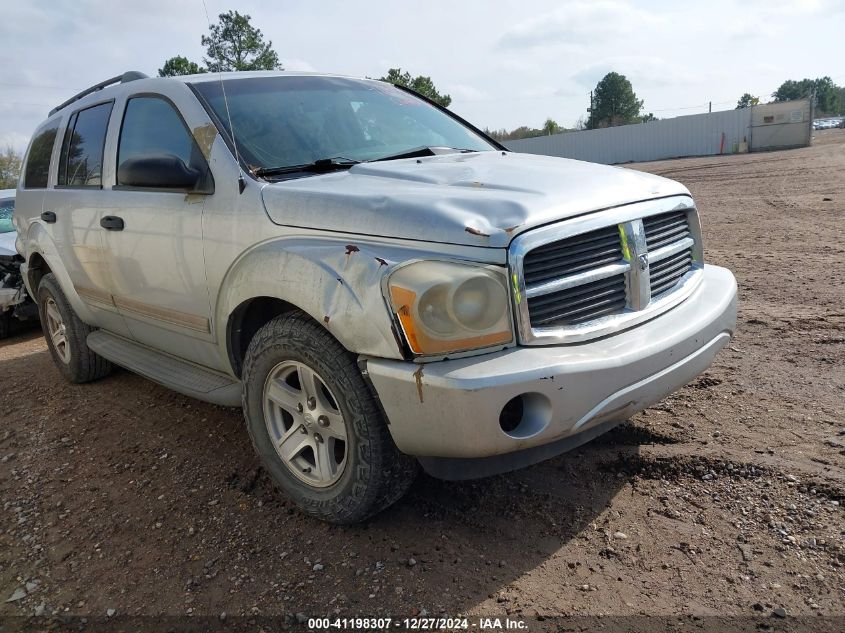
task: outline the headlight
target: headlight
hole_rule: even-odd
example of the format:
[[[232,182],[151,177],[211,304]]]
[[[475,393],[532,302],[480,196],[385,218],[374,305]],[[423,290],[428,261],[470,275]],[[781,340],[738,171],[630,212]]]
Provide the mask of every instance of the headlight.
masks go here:
[[[433,261],[418,261],[402,267],[391,274],[388,280],[389,301],[401,324],[411,350],[417,354],[432,354],[470,350],[512,342],[512,332],[506,274],[504,270],[478,265]]]

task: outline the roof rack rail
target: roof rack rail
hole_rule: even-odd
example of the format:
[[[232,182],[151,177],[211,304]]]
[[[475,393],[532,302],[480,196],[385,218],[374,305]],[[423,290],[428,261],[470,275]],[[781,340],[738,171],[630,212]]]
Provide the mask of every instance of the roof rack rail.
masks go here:
[[[50,111],[49,116],[51,116],[64,108],[88,95],[103,89],[108,86],[119,83],[127,83],[135,80],[148,78],[148,76],[142,72],[138,71],[128,71],[120,75],[116,76],[99,83],[77,94]]]

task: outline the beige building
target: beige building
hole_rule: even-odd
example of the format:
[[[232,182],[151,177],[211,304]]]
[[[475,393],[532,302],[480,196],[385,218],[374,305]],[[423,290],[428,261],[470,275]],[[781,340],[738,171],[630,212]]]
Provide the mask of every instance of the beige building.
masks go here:
[[[771,149],[781,149],[806,146],[811,143],[812,135],[812,116],[810,99],[805,100],[761,105],[751,108],[751,116],[750,147],[752,151]]]

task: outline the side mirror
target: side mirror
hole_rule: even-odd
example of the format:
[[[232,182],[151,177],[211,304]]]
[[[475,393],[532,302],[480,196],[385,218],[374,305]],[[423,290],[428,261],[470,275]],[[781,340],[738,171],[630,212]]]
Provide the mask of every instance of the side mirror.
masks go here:
[[[199,171],[188,166],[178,157],[168,154],[142,156],[125,160],[118,168],[118,185],[136,187],[174,189],[186,190],[195,188],[200,179],[201,175]]]

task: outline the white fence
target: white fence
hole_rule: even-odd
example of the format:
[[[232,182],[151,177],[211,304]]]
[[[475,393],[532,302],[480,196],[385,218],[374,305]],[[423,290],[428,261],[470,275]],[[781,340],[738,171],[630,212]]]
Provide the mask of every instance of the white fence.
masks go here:
[[[557,156],[607,164],[646,161],[680,157],[722,154],[770,148],[761,137],[759,144],[754,142],[753,134],[756,130],[757,120],[769,119],[768,108],[777,109],[777,125],[791,126],[788,136],[776,135],[781,139],[788,139],[788,143],[780,144],[776,147],[791,147],[807,145],[810,141],[811,117],[809,101],[805,100],[721,112],[684,116],[647,123],[566,133],[504,142],[512,151]],[[752,129],[752,118],[756,127]],[[786,118],[781,114],[788,111]]]

